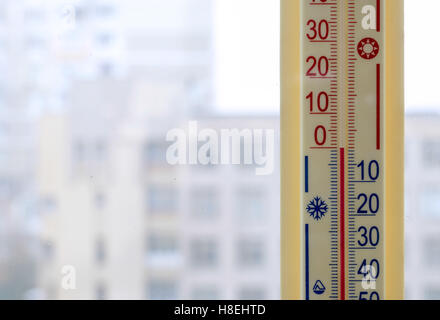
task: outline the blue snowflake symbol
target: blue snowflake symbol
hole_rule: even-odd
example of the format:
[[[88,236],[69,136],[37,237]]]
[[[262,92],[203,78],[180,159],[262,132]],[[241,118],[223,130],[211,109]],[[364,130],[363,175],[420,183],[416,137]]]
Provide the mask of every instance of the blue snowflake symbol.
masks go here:
[[[316,197],[311,201],[310,201],[308,205],[306,210],[310,215],[312,217],[316,220],[321,220],[325,215],[328,211],[328,207],[325,201],[323,201],[320,197]]]

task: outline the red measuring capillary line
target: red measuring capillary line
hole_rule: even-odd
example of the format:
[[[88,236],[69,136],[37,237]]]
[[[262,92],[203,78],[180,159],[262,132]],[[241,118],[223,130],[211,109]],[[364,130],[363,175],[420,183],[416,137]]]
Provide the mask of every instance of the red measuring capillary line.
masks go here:
[[[345,149],[340,147],[340,299],[345,301]]]
[[[381,132],[381,65],[377,63],[376,68],[376,146],[377,150],[381,150],[381,136],[380,138]]]
[[[376,11],[377,9],[377,24],[376,28],[377,32],[380,32],[381,30],[381,0],[377,0]]]

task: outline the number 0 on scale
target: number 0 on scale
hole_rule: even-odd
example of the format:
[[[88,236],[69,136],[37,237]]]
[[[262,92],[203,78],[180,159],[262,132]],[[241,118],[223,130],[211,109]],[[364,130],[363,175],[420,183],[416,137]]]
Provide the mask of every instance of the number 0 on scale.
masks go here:
[[[289,299],[379,300],[403,298],[403,57],[403,0],[281,0],[281,58],[282,202],[282,298]]]

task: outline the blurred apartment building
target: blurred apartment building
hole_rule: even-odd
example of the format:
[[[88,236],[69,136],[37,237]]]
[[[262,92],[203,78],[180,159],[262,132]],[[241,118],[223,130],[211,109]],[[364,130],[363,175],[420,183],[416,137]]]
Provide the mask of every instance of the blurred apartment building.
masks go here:
[[[277,167],[271,176],[255,176],[255,166],[205,166],[201,165],[173,167],[166,163],[165,156],[167,145],[163,128],[145,130],[145,125],[121,127],[111,135],[112,141],[100,156],[92,144],[72,153],[68,127],[65,119],[47,118],[43,124],[40,177],[42,192],[51,204],[50,211],[45,214],[47,243],[50,247],[43,272],[43,286],[51,298],[115,298],[152,299],[209,298],[216,299],[279,298],[279,176]],[[198,120],[201,128],[221,129],[225,127],[278,129],[278,118],[215,117]],[[77,269],[77,290],[64,290],[61,286],[61,267],[71,265]],[[87,141],[97,141],[89,136]],[[75,122],[69,119],[69,126]]]
[[[39,296],[38,290],[33,290],[36,285],[38,257],[40,250],[37,239],[40,222],[38,215],[40,201],[38,195],[36,182],[38,130],[37,123],[42,115],[55,112],[63,112],[67,93],[74,78],[90,78],[97,75],[113,57],[120,56],[113,45],[110,50],[100,50],[100,44],[105,42],[105,30],[111,30],[112,34],[117,34],[116,30],[111,28],[118,24],[105,24],[111,20],[108,16],[109,1],[89,1],[95,17],[93,32],[88,32],[83,24],[79,23],[82,29],[76,27],[76,23],[82,19],[81,12],[73,5],[81,1],[33,0],[5,0],[0,2],[0,160],[1,164],[0,175],[0,271],[0,298],[34,298]]]
[[[43,65],[49,61],[45,52],[45,45],[48,36],[47,25],[40,25],[38,21],[40,16],[37,10],[21,1],[4,0],[0,2],[0,275],[0,299],[24,298],[24,293],[35,285],[36,270],[35,261],[38,250],[38,246],[35,240],[35,232],[38,225],[36,218],[37,208],[37,200],[35,192],[35,167],[34,158],[36,149],[35,124],[39,103],[45,100],[49,103],[48,96],[49,92],[42,76],[43,72],[50,73],[49,67],[45,71]]]
[[[53,205],[50,198],[37,199],[37,163],[39,119],[58,115],[66,117],[75,106],[67,100],[72,97],[81,98],[81,87],[101,89],[105,94],[107,89],[116,90],[118,96],[128,96],[127,86],[131,86],[136,93],[147,88],[167,98],[177,93],[172,104],[174,111],[190,106],[196,110],[211,104],[201,100],[210,93],[211,37],[210,1],[185,0],[172,2],[128,0],[123,3],[113,0],[5,0],[0,2],[0,160],[2,164],[0,172],[0,226],[1,234],[0,255],[0,297],[10,298],[39,297],[38,291],[30,290],[35,284],[35,255],[39,252],[34,236],[40,225],[37,212],[40,207],[42,212]],[[118,104],[118,111],[123,111],[128,101]],[[150,109],[156,109],[151,106],[158,97],[154,96],[149,102]],[[180,99],[180,92],[185,92],[185,99]],[[138,105],[139,108],[146,109],[146,105]],[[82,96],[83,100],[89,101],[89,97]],[[105,108],[102,113],[109,117]]]
[[[426,299],[435,300],[440,299],[440,131],[439,127],[440,119],[440,114],[433,112],[408,113],[406,122],[405,179],[406,196],[405,201],[406,216],[405,220],[406,232],[405,243],[406,247],[405,254],[405,282],[407,299]]]
[[[254,165],[205,166],[201,165],[180,167],[175,168],[175,174],[171,173],[169,165],[164,162],[163,155],[166,148],[160,140],[147,143],[147,170],[153,178],[154,183],[148,183],[147,208],[150,224],[148,228],[147,263],[149,270],[148,298],[157,298],[222,299],[279,299],[280,284],[279,279],[279,167],[279,145],[275,145],[275,168],[272,174],[265,176],[256,176]],[[250,129],[271,129],[278,133],[278,117],[213,117],[199,118],[199,129],[208,128],[218,131],[225,128]],[[165,268],[165,257],[173,257],[173,261],[178,261],[182,269]],[[177,223],[173,228],[166,224],[161,225],[161,221],[173,217]],[[242,151],[246,147],[242,141]],[[170,281],[169,276],[176,280]]]
[[[65,106],[62,112],[46,112],[39,123],[39,139],[37,179],[41,204],[43,257],[40,265],[39,284],[46,298],[110,299],[114,298],[153,299],[194,298],[278,298],[279,292],[279,167],[269,176],[255,176],[254,166],[203,166],[173,167],[164,162],[168,144],[165,140],[167,129],[187,126],[187,120],[199,120],[199,125],[215,129],[228,128],[269,128],[277,130],[277,118],[216,117],[208,107],[212,104],[212,33],[211,0],[166,1],[125,1],[124,5],[101,1],[78,2],[75,6],[76,24],[70,36],[78,40],[73,47],[82,49],[81,30],[93,35],[97,29],[96,43],[86,48],[93,53],[98,45],[101,59],[90,62],[89,55],[74,55],[69,69],[69,54],[72,42],[67,39],[60,43],[58,59],[65,63],[63,70],[69,70],[69,87],[64,96]],[[76,271],[76,290],[62,289],[62,266],[73,266]],[[96,23],[96,4],[106,3],[105,9],[100,9],[109,20],[118,18],[119,23]],[[105,60],[105,45],[110,56],[118,58]],[[102,25],[124,26],[103,30]]]

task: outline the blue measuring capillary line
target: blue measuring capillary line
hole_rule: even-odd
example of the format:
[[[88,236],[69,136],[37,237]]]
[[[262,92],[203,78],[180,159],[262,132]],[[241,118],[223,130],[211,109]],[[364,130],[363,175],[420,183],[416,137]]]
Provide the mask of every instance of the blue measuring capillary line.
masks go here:
[[[308,193],[309,191],[309,158],[307,155],[305,158],[305,192]]]
[[[309,276],[310,278],[309,271],[309,226],[307,223],[305,226],[305,290],[306,300],[310,300],[309,285]]]

